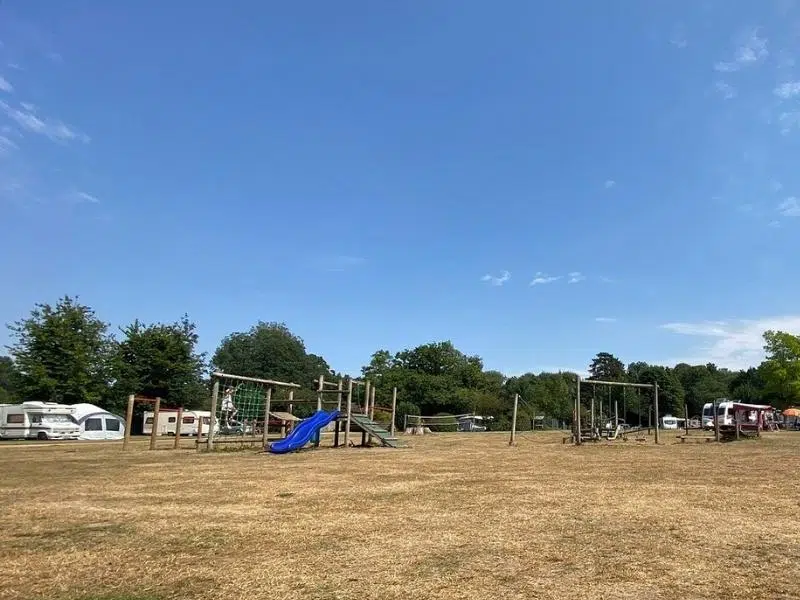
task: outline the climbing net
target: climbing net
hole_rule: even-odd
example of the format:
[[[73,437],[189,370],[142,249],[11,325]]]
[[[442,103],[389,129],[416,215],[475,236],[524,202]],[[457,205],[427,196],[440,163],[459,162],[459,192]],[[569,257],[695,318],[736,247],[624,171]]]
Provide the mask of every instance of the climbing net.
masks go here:
[[[300,388],[298,384],[246,377],[223,373],[213,373],[214,384],[212,403],[215,424],[211,436],[213,443],[229,441],[261,441],[265,443],[270,422],[268,415],[276,408],[278,403],[283,402],[287,390],[290,397],[295,389]]]

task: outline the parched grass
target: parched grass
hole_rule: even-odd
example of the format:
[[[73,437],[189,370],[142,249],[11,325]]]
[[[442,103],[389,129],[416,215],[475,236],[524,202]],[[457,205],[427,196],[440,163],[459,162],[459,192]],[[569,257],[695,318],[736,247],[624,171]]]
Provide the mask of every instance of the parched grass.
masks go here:
[[[0,446],[0,560],[0,599],[135,600],[262,598],[299,599],[420,599],[743,598],[800,598],[800,573],[796,570],[800,547],[800,434],[767,434],[760,440],[726,444],[675,444],[669,435],[661,446],[635,444],[563,446],[559,434],[521,435],[517,447],[510,448],[504,435],[464,434],[412,437],[410,449],[323,449],[278,457],[251,452],[199,454],[191,450],[148,452],[144,442],[125,454],[117,444]]]

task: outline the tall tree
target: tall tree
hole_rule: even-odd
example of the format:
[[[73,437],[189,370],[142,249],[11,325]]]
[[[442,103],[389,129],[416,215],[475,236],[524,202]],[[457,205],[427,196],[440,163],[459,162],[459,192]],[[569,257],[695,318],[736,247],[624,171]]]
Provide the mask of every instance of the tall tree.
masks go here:
[[[769,330],[764,333],[765,349],[767,356],[760,369],[764,379],[766,392],[775,403],[782,407],[800,402],[800,337],[786,332]]]
[[[18,401],[18,391],[19,383],[18,379],[19,375],[15,366],[11,358],[7,356],[0,356],[0,403],[13,403]]]
[[[122,330],[126,338],[118,345],[113,362],[115,379],[114,390],[117,404],[128,394],[133,393],[162,398],[166,404],[176,406],[195,406],[204,404],[205,394],[201,380],[204,367],[204,355],[195,351],[198,338],[195,325],[185,315],[180,321],[170,324],[159,324],[147,325],[137,321]]]
[[[590,378],[593,379],[611,381],[624,381],[626,377],[626,372],[624,363],[612,354],[607,352],[599,352],[592,361],[589,367]]]
[[[65,296],[54,306],[47,304],[36,304],[29,317],[9,326],[14,342],[9,349],[19,372],[19,395],[22,400],[49,400],[67,403],[99,403],[107,388],[109,379],[109,358],[113,349],[114,341],[108,334],[108,325],[99,319],[91,308],[80,303],[77,298]]]
[[[273,322],[259,322],[247,332],[238,332],[225,336],[212,358],[212,365],[215,370],[237,375],[279,380],[297,383],[307,386],[313,386],[313,379],[321,375],[329,376],[334,374],[327,362],[322,357],[312,354],[308,354],[303,340],[291,332],[285,324]]]

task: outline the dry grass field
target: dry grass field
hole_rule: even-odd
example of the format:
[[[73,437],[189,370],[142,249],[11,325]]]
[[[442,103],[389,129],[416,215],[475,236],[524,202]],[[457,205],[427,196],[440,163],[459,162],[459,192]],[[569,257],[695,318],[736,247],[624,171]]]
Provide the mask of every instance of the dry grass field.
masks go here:
[[[272,598],[277,599],[576,599],[800,598],[800,434],[766,434],[762,439],[725,444],[675,444],[671,435],[659,446],[637,444],[562,446],[560,434],[524,434],[513,449],[500,434],[456,434],[410,438],[412,449],[324,449],[279,457],[251,452],[200,454],[190,450],[148,452],[143,443],[125,454],[117,444],[0,445],[0,599],[123,600]]]

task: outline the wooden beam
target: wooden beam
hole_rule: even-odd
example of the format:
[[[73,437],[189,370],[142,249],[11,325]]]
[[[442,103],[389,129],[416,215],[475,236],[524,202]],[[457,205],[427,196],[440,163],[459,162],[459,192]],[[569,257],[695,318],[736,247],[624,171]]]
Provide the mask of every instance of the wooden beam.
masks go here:
[[[646,388],[650,389],[654,388],[654,384],[645,384],[635,383],[619,382],[598,380],[584,379],[579,377],[578,379],[580,383],[584,384],[601,385],[613,385],[627,387]]]
[[[271,386],[266,389],[265,408],[265,421],[263,429],[262,438],[262,445],[266,451],[268,440],[269,417],[271,405],[272,389]]]
[[[218,378],[224,378],[260,383],[266,385],[280,387],[299,388],[303,387],[300,384],[271,380],[241,376],[223,373],[224,372],[215,372],[211,375]]]

